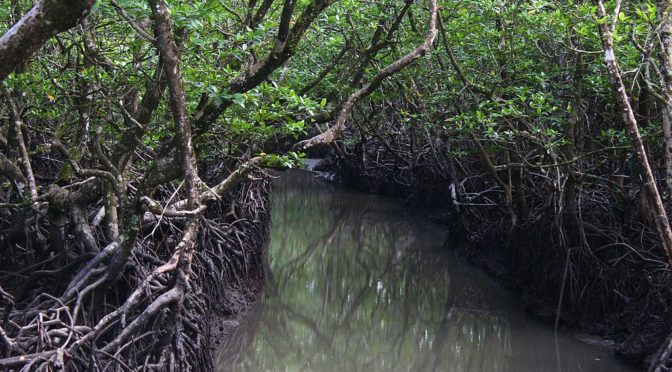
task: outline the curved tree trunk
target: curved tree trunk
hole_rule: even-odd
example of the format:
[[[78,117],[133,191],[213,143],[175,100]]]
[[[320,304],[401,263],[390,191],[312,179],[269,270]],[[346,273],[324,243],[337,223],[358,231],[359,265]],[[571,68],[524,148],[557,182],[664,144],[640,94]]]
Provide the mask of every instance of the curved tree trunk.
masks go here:
[[[656,228],[669,263],[672,265],[672,232],[666,210],[659,192],[655,178],[649,162],[646,149],[623,81],[613,47],[613,30],[618,17],[618,7],[610,30],[608,22],[599,23],[599,30],[602,40],[602,44],[604,51],[604,62],[609,75],[614,96],[621,107],[623,120],[631,136],[632,146],[634,152],[644,179],[643,192],[647,199],[654,215]],[[606,18],[606,9],[602,0],[596,0],[598,17]]]

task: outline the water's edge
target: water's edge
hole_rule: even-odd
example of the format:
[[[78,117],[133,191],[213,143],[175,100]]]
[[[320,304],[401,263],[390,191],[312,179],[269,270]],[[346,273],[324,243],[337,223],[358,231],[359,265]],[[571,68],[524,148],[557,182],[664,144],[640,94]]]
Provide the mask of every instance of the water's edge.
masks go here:
[[[534,321],[520,309],[519,300],[479,270],[441,250],[445,236],[438,225],[410,216],[400,203],[390,198],[359,193],[320,181],[306,172],[284,172],[272,196],[273,214],[270,255],[272,269],[259,301],[235,320],[228,321],[229,333],[220,349],[216,368],[253,370],[294,366],[300,365],[329,370],[331,365],[345,358],[349,364],[338,367],[356,370],[362,366],[358,349],[349,349],[352,339],[359,339],[357,331],[371,326],[364,320],[375,315],[361,315],[358,306],[345,324],[330,322],[332,316],[310,317],[341,306],[350,310],[351,302],[332,302],[336,293],[348,297],[351,292],[340,288],[350,283],[356,288],[373,288],[372,284],[359,277],[361,268],[346,274],[344,282],[336,286],[320,277],[337,275],[325,268],[312,267],[309,259],[296,267],[290,267],[299,257],[319,254],[314,252],[303,252],[303,242],[308,242],[323,227],[324,239],[318,246],[329,246],[333,249],[323,251],[321,264],[347,268],[352,257],[360,254],[361,248],[348,252],[353,247],[367,244],[376,239],[382,248],[368,248],[367,253],[384,257],[392,249],[404,259],[377,285],[378,290],[410,285],[421,294],[417,299],[421,305],[398,294],[368,294],[375,311],[387,325],[377,331],[370,330],[360,348],[385,349],[389,335],[378,337],[379,332],[395,334],[404,339],[418,334],[399,329],[389,323],[403,324],[408,315],[437,313],[424,320],[426,336],[399,348],[413,350],[409,355],[425,355],[427,359],[419,364],[417,359],[396,356],[395,369],[424,370],[428,365],[473,371],[550,369],[584,371],[629,370],[608,352],[609,342],[588,335],[563,332],[554,335],[549,326]],[[354,259],[354,263],[380,274],[376,261]],[[283,343],[297,346],[281,353],[271,340],[282,334]],[[381,351],[374,360],[380,368],[393,357]],[[315,346],[314,337],[329,339],[333,347],[325,349]],[[288,360],[277,356],[300,352],[305,359]],[[268,324],[286,324],[293,325],[279,333]],[[319,365],[323,362],[303,354],[318,355],[331,360],[331,364]],[[327,305],[313,305],[310,299],[319,295]],[[296,254],[290,259],[281,255],[293,249]],[[286,186],[288,178],[299,179],[295,185]],[[313,309],[297,315],[293,303],[300,309]],[[344,250],[343,256],[332,256],[334,250]],[[450,322],[459,324],[469,331],[462,332]],[[415,350],[412,345],[424,343],[426,347]],[[482,353],[486,347],[489,357],[482,361]],[[364,234],[363,240],[346,236]],[[445,266],[450,268],[452,275],[443,274]],[[310,283],[318,290],[301,288]],[[287,267],[278,266],[279,262],[290,263]],[[427,308],[436,308],[435,312],[425,313]],[[313,232],[297,233],[302,228]],[[480,341],[471,340],[477,334]],[[305,331],[305,327],[319,329]],[[410,306],[410,310],[397,310]]]

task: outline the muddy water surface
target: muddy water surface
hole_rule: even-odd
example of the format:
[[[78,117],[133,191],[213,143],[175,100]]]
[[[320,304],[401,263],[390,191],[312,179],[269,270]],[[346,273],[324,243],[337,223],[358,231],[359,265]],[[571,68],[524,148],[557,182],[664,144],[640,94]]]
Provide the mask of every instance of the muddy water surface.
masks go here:
[[[554,333],[551,327],[531,319],[517,304],[515,296],[503,289],[482,273],[457,259],[442,247],[445,236],[444,228],[408,215],[400,203],[387,198],[355,192],[328,184],[303,171],[284,172],[276,182],[272,195],[273,221],[269,253],[269,272],[265,290],[256,306],[231,327],[231,334],[220,350],[216,367],[222,371],[577,371],[631,371],[605,350],[582,342],[572,333]]]

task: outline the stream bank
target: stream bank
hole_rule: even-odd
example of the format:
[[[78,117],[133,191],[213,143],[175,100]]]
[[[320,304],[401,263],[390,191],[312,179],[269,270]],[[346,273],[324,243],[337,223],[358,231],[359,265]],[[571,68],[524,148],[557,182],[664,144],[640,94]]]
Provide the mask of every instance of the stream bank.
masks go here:
[[[260,173],[255,175],[257,181],[243,183],[232,192],[214,208],[208,211],[209,217],[206,221],[207,225],[202,232],[202,239],[214,242],[217,248],[213,254],[200,256],[208,273],[202,285],[207,299],[207,312],[201,314],[206,320],[207,327],[203,331],[207,364],[201,367],[205,370],[212,370],[216,351],[224,344],[231,346],[235,344],[230,336],[239,326],[236,318],[245,316],[258,300],[266,276],[269,236],[271,221],[270,201],[271,183],[266,175]]]

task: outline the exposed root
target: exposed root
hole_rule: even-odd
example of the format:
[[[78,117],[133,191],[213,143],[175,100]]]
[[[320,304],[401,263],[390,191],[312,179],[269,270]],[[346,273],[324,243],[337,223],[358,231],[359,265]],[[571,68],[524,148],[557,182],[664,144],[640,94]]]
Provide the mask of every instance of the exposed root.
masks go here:
[[[6,315],[0,325],[0,342],[3,354],[0,360],[0,367],[21,370],[50,370],[64,367],[71,370],[212,370],[212,341],[209,321],[234,314],[246,307],[253,298],[241,289],[254,287],[263,277],[263,257],[268,231],[269,216],[268,205],[269,182],[265,177],[257,175],[254,182],[243,183],[212,205],[204,218],[188,222],[184,219],[172,218],[170,222],[154,220],[144,229],[148,232],[133,248],[131,261],[122,272],[119,280],[111,283],[107,265],[123,242],[116,240],[84,264],[74,265],[67,271],[60,273],[62,278],[71,277],[66,283],[41,281],[15,299],[8,293],[21,288],[18,281],[8,272],[1,277],[0,298],[7,306]],[[48,270],[55,261],[38,262],[40,271]],[[28,293],[43,292],[30,301]]]
[[[537,169],[520,170],[525,178],[514,179],[513,170],[491,164],[502,176],[511,173],[505,181],[495,182],[486,167],[478,162],[452,156],[451,140],[437,141],[434,134],[410,128],[400,121],[387,117],[386,108],[370,105],[353,117],[356,127],[348,135],[354,145],[341,149],[342,158],[336,159],[337,178],[350,185],[372,191],[404,198],[409,202],[430,207],[435,217],[449,225],[450,233],[446,246],[458,249],[480,267],[484,267],[510,287],[520,291],[527,306],[538,316],[551,323],[557,318],[560,325],[574,326],[615,340],[616,352],[625,359],[641,364],[647,356],[656,351],[672,329],[672,294],[669,290],[672,276],[653,226],[642,214],[642,202],[633,197],[641,192],[639,184],[611,182],[608,175],[601,177],[581,173],[575,183],[580,181],[573,213],[568,212],[565,197],[568,176],[557,170]]]

